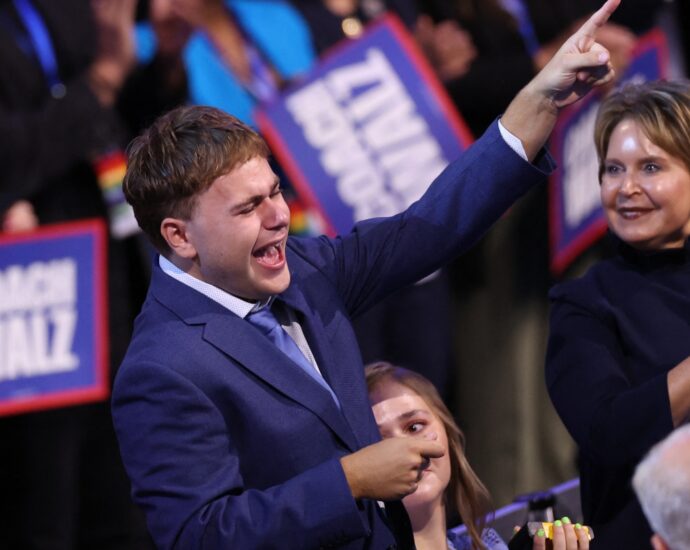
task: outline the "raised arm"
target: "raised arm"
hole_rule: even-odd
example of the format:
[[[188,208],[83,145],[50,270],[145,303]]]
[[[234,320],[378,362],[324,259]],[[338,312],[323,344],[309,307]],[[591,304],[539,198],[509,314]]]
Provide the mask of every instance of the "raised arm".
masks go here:
[[[561,47],[547,64],[513,100],[502,118],[502,125],[520,139],[529,159],[532,160],[542,148],[552,131],[560,109],[577,101],[593,89],[611,81],[615,73],[609,61],[610,57],[609,52],[600,44],[596,42],[596,33],[608,20],[622,0],[607,0],[602,7],[589,18]]]

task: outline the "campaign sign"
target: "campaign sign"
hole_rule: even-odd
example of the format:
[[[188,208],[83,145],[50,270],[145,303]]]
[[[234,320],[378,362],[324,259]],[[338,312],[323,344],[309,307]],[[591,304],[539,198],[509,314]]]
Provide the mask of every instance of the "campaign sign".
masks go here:
[[[31,233],[0,236],[0,378],[0,415],[5,415],[101,400],[108,396],[106,296],[105,225],[95,220],[43,227]]]
[[[607,226],[600,200],[598,177],[598,161],[593,139],[596,116],[603,97],[601,92],[595,91],[582,101],[574,104],[561,114],[551,139],[550,146],[559,167],[550,180],[550,213],[551,268],[554,275],[559,275],[585,250],[605,234]],[[654,30],[640,39],[631,63],[617,86],[662,78],[667,74],[668,53],[665,38],[661,31]]]
[[[322,215],[326,232],[331,234],[348,232],[356,221],[398,213],[420,197],[433,180],[472,140],[470,133],[402,24],[395,16],[386,16],[369,28],[358,40],[345,42],[334,49],[306,78],[287,90],[274,102],[261,108],[257,115],[258,124],[303,201]]]

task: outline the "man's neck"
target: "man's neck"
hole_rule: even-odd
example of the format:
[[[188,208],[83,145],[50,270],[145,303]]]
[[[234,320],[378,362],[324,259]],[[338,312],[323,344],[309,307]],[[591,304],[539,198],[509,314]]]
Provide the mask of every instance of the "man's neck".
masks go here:
[[[208,283],[188,270],[184,270],[184,263],[176,262],[161,255],[159,259],[159,264],[162,270],[168,275],[201,293],[220,304],[242,318],[243,318],[257,307],[257,302],[246,300]],[[265,301],[262,304],[269,302]]]

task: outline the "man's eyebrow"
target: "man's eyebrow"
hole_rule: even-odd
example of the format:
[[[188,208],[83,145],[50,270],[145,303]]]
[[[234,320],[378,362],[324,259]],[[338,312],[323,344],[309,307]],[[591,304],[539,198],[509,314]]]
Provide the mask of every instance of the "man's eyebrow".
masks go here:
[[[256,194],[237,204],[231,207],[231,211],[236,211],[241,210],[249,206],[259,204],[263,199],[264,201],[265,196],[260,194]],[[278,188],[280,188],[280,178],[276,175],[274,178],[274,182],[272,187],[270,193],[272,193]]]

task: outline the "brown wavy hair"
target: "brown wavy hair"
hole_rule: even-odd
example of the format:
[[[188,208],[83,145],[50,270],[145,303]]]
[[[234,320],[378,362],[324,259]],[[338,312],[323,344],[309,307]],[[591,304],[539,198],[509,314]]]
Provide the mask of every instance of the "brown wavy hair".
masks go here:
[[[636,122],[649,140],[672,156],[682,160],[690,172],[690,83],[686,81],[653,81],[642,84],[631,84],[610,95],[602,103],[597,114],[594,139],[599,162],[599,178],[600,182],[604,169],[604,164],[611,136],[617,125],[625,118]]]
[[[486,515],[491,508],[491,499],[488,491],[471,467],[464,454],[465,442],[464,434],[458,426],[433,384],[420,374],[385,362],[377,362],[369,365],[364,369],[369,395],[373,392],[377,386],[385,381],[393,381],[411,389],[423,399],[441,421],[445,429],[448,441],[451,469],[451,477],[445,492],[445,500],[447,509],[450,513],[459,515],[472,540],[472,546],[475,550],[486,548],[481,539],[481,534],[485,526]]]

